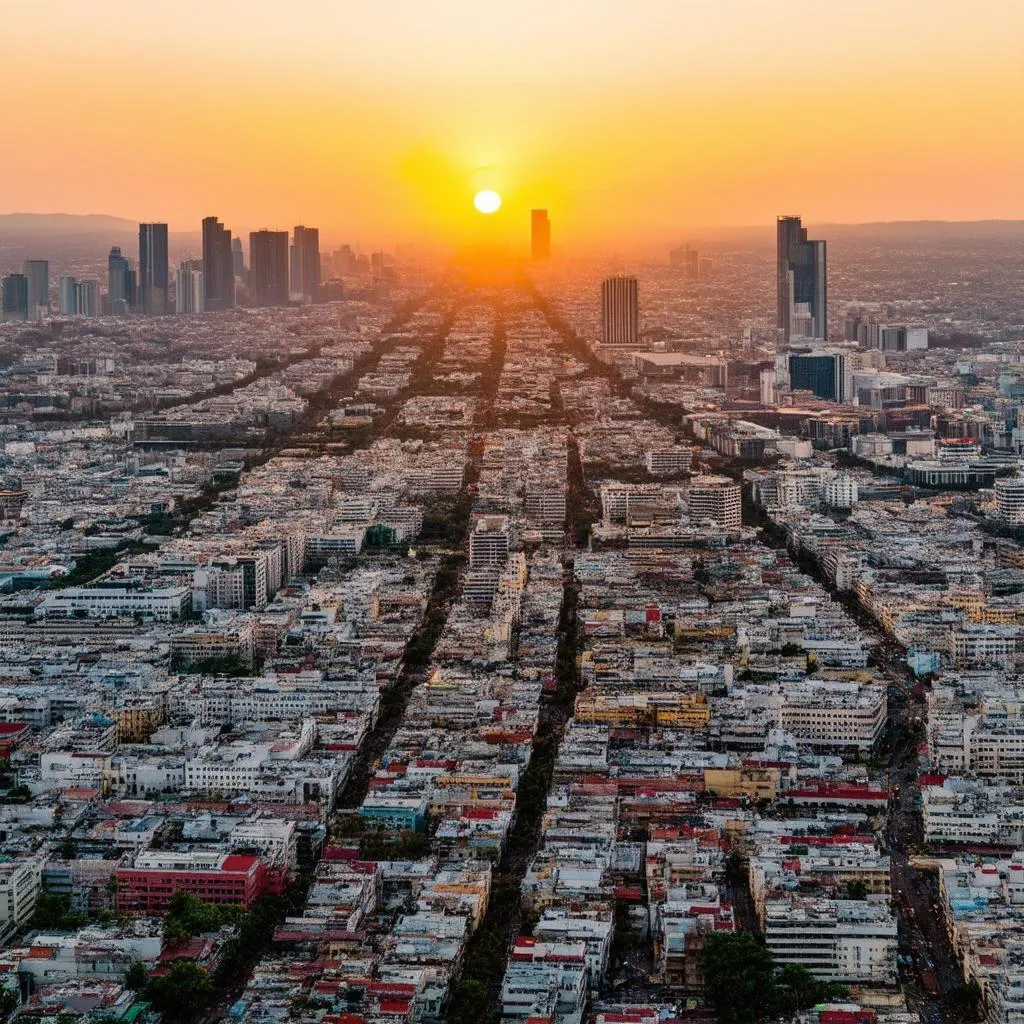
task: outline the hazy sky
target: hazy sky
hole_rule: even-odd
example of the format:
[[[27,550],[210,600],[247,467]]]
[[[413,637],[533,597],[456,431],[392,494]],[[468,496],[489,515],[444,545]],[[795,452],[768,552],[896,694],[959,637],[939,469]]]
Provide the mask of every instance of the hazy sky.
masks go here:
[[[1024,0],[369,0],[175,0],[173,4],[96,0],[0,1],[0,76],[5,102],[0,209],[46,212],[93,212],[170,221],[173,230],[194,228],[211,212],[236,229],[318,222],[329,237],[382,243],[420,237],[459,239],[522,228],[531,205],[550,208],[556,244],[671,235],[686,225],[770,223],[778,212],[799,212],[810,222],[934,218],[1024,218]],[[470,204],[479,187],[495,187],[506,198],[503,212],[486,225]]]

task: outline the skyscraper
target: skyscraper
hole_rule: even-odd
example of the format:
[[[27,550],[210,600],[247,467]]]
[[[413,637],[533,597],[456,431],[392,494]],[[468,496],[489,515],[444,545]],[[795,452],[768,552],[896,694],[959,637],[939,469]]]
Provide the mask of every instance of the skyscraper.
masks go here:
[[[202,220],[203,254],[203,268],[206,311],[219,311],[233,308],[235,304],[235,272],[231,233],[217,218],[211,216]]]
[[[72,276],[61,276],[59,284],[59,311],[61,315],[74,316],[77,312],[77,280]]]
[[[76,315],[93,317],[100,314],[100,286],[98,281],[94,280],[76,281],[75,290]]]
[[[115,315],[126,315],[135,307],[137,286],[136,275],[127,258],[123,256],[119,247],[112,247],[108,257],[108,299],[111,313]]]
[[[533,259],[545,259],[550,257],[551,251],[550,219],[546,209],[532,209],[531,214],[531,255]]]
[[[39,320],[43,314],[50,312],[48,260],[26,260],[23,265],[23,272],[28,281],[28,317],[32,320]]]
[[[245,263],[243,247],[241,238],[236,236],[232,240],[231,245],[232,249],[233,271],[236,280],[247,281],[247,269]]]
[[[168,229],[166,223],[141,223],[139,227],[139,285],[142,311],[149,316],[165,315],[168,311],[168,294],[169,274],[168,251]]]
[[[639,341],[638,286],[636,277],[617,276],[605,279],[602,284],[602,344],[609,346],[637,346]]]
[[[294,227],[291,251],[291,293],[302,296],[305,301],[313,302],[318,294],[320,281],[319,233],[317,228],[309,228],[298,224]]]
[[[205,310],[203,260],[189,260],[181,263],[176,274],[176,312],[180,314],[191,314],[200,313]]]
[[[286,305],[289,300],[289,237],[287,231],[276,231],[263,230],[250,233],[250,283],[253,306],[263,306]]]
[[[14,273],[4,277],[0,289],[2,293],[2,321],[23,321],[28,319],[29,308],[28,303],[28,278],[23,274]]]
[[[780,216],[777,221],[777,290],[778,324],[786,343],[792,338],[826,339],[827,335],[827,286],[826,241],[809,240],[798,216]]]
[[[850,400],[850,387],[848,357],[845,351],[830,349],[814,349],[805,351],[794,351],[789,354],[788,363],[790,385],[793,390],[811,391],[816,397],[842,403]]]

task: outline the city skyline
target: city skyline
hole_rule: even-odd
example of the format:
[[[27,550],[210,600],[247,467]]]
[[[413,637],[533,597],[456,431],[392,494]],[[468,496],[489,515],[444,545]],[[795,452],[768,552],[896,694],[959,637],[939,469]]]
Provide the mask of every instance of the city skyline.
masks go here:
[[[764,222],[781,209],[800,208],[809,223],[1024,218],[1024,143],[1012,125],[1024,83],[1017,43],[1024,32],[1024,10],[1014,3],[992,3],[979,18],[962,5],[903,2],[818,6],[795,0],[768,9],[740,0],[721,9],[643,2],[626,17],[610,2],[591,5],[585,17],[533,3],[490,11],[484,18],[454,0],[423,11],[403,2],[393,18],[371,10],[346,11],[306,0],[285,20],[229,2],[194,19],[186,2],[169,24],[144,11],[134,18],[103,17],[106,1],[84,10],[60,2],[46,41],[58,74],[24,92],[10,113],[12,134],[55,120],[84,126],[74,132],[75,174],[69,174],[66,135],[43,136],[6,171],[6,208],[83,213],[98,210],[188,228],[213,208],[232,226],[318,222],[325,237],[342,230],[365,239],[462,245],[476,241],[483,227],[470,202],[478,188],[496,188],[505,204],[485,230],[502,241],[524,211],[548,208],[567,247],[659,236],[668,227],[743,225]],[[170,118],[132,118],[132,147],[123,147],[123,124],[92,115],[109,88],[110,68],[131,79],[141,67],[143,41],[159,40],[159,75],[147,74],[146,108],[174,111]],[[35,57],[28,51],[12,55],[6,67],[13,81],[29,79]],[[801,78],[814,82],[813,92],[794,103],[791,64],[795,39]],[[15,33],[33,17],[30,4],[13,3],[4,24]],[[238,71],[258,64],[266,69],[256,86],[238,89]],[[122,147],[118,176],[109,175],[100,155]],[[211,70],[200,90],[182,70],[199,64]],[[629,146],[608,145],[619,124],[628,132]],[[851,45],[870,26],[870,45]]]

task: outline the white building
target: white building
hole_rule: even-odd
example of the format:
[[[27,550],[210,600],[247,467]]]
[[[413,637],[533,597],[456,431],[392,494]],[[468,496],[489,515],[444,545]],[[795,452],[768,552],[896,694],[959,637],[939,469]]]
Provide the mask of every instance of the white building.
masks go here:
[[[154,588],[104,584],[92,587],[70,587],[47,596],[35,609],[36,616],[45,618],[58,617],[69,618],[77,616],[100,618],[137,615],[159,621],[177,621],[183,618],[191,606],[191,587],[173,586]]]
[[[1024,525],[1024,477],[1015,476],[997,479],[995,483],[995,492],[998,515],[1001,520],[1012,525]]]
[[[897,926],[886,897],[863,900],[816,900],[798,896],[790,896],[785,899],[768,901],[765,906],[765,940],[777,965],[804,964],[818,979],[839,982],[895,985],[897,980]]]
[[[728,532],[739,532],[742,526],[742,491],[741,484],[727,477],[715,476],[700,476],[693,479],[688,489],[689,512],[691,520],[699,522],[712,522]]]

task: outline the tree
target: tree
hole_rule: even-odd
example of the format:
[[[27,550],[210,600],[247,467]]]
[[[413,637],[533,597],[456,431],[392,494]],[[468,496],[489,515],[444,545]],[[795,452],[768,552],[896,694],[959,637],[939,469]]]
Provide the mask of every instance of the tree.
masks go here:
[[[845,888],[846,898],[853,900],[864,900],[868,894],[868,888],[866,883],[862,880],[857,879],[847,883]]]
[[[966,1021],[977,1021],[981,1015],[982,991],[977,981],[973,980],[968,983],[959,985],[949,991],[945,998],[946,1005],[952,1017]]]
[[[209,1006],[215,994],[215,988],[206,970],[192,961],[177,961],[167,974],[154,978],[147,984],[144,993],[145,998],[152,1003],[155,1009],[171,1021],[192,1021]]]
[[[801,964],[786,964],[778,971],[775,977],[776,992],[773,1007],[774,1015],[789,1016],[820,1003],[844,997],[847,993],[843,986],[821,981],[814,976],[807,967]]]
[[[148,983],[149,979],[148,972],[144,964],[140,962],[135,962],[128,969],[125,974],[124,981],[125,987],[136,992],[141,991]]]
[[[728,933],[718,932],[707,935],[702,954],[705,996],[715,1009],[720,1024],[750,1024],[761,1019],[775,1000],[774,966],[772,956],[761,938],[749,932]]]
[[[0,1019],[5,1020],[17,1009],[20,1004],[20,1000],[18,992],[14,989],[3,986],[0,989]]]

